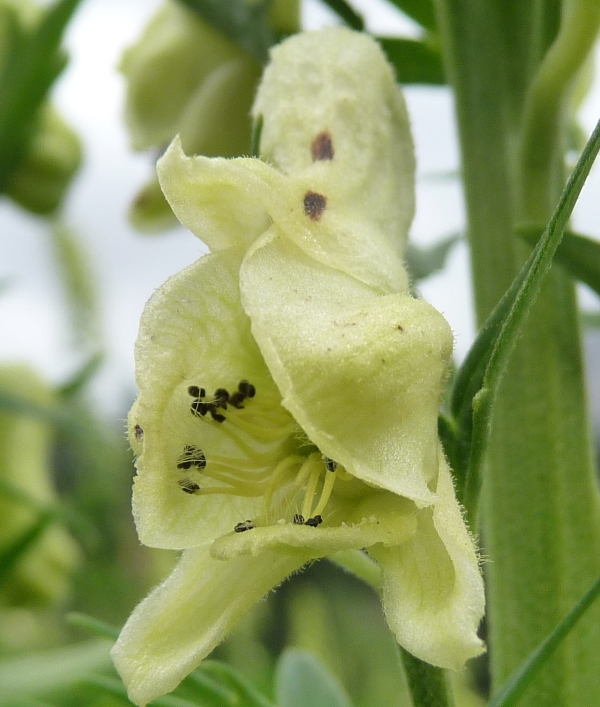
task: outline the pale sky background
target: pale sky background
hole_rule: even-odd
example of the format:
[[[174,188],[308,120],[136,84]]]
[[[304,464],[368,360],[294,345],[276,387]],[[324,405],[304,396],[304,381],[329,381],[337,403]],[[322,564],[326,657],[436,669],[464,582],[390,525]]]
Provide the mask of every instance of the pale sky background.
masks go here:
[[[134,395],[133,347],[141,311],[150,294],[170,276],[206,252],[202,243],[183,228],[156,236],[139,235],[128,226],[125,215],[132,197],[151,172],[151,156],[130,153],[122,119],[124,83],[116,69],[122,50],[137,39],[144,25],[159,5],[159,0],[84,0],[69,30],[66,42],[72,59],[55,90],[55,103],[83,139],[87,159],[70,192],[64,218],[84,239],[100,291],[107,360],[94,386],[99,403],[108,414],[123,413]],[[63,301],[49,245],[47,225],[4,200],[0,202],[0,281],[10,278],[10,288],[0,294],[0,362],[25,359],[55,383],[67,379],[81,362],[71,345]],[[426,175],[457,171],[459,159],[451,96],[449,89],[413,87],[405,91],[415,136],[418,164],[417,215],[411,232],[414,241],[425,245],[462,229],[464,219],[461,188],[457,180],[432,179]],[[421,284],[422,295],[447,316],[455,333],[457,357],[464,357],[474,333],[466,247],[460,244],[452,254],[447,270]],[[574,221],[576,229],[600,239],[600,164],[596,166],[583,192]],[[403,19],[383,0],[354,0],[352,4],[367,15],[369,29],[382,33],[415,33],[416,27]],[[310,29],[332,23],[334,16],[315,0],[306,0],[303,8],[304,26]],[[582,124],[589,133],[600,115],[600,83],[598,79],[581,112]],[[585,308],[599,308],[596,296],[584,292]],[[595,400],[600,400],[600,371],[597,372]],[[600,77],[600,61],[595,63]]]

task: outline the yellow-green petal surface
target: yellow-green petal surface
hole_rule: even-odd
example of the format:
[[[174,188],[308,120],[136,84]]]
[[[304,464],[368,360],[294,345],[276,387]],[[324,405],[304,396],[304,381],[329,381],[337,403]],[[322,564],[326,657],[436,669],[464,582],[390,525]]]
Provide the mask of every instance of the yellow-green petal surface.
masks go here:
[[[275,231],[264,237],[244,259],[240,276],[243,305],[252,322],[252,331],[283,397],[283,403],[322,452],[344,466],[347,471],[362,480],[425,505],[435,502],[438,466],[437,415],[452,346],[452,333],[444,318],[428,304],[404,294],[379,296],[377,292],[347,275],[310,259],[298,248]]]
[[[368,551],[381,565],[383,576],[383,603],[387,621],[400,644],[410,652],[427,662],[440,667],[460,670],[468,659],[479,655],[485,648],[476,634],[484,612],[484,595],[483,582],[472,538],[468,534],[460,508],[456,500],[449,469],[440,448],[440,473],[436,490],[439,500],[434,507],[420,510],[417,530],[408,542],[393,548],[375,546]]]
[[[129,698],[136,704],[142,706],[159,696],[174,689],[221,641],[237,621],[263,596],[306,562],[306,557],[265,552],[259,557],[242,557],[226,562],[211,559],[206,548],[185,551],[179,563],[168,579],[138,605],[129,618],[111,652],[114,663],[128,689]]]

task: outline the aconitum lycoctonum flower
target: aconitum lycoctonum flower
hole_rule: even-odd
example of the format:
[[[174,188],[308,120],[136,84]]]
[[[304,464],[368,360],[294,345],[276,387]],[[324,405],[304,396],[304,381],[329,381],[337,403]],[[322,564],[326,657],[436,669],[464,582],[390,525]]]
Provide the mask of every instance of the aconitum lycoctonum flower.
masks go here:
[[[138,398],[129,416],[130,439],[138,459],[133,504],[140,540],[150,546],[185,550],[174,573],[133,611],[112,653],[133,701],[142,705],[176,686],[219,642],[252,605],[305,563],[343,549],[364,549],[382,566],[384,611],[392,631],[406,650],[435,665],[457,669],[483,649],[476,631],[484,609],[483,589],[476,553],[455,498],[450,472],[437,436],[437,415],[452,348],[452,330],[432,306],[411,296],[401,256],[414,208],[414,158],[406,108],[391,71],[374,39],[338,28],[296,35],[275,48],[256,97],[252,114],[262,120],[261,159],[187,157],[176,139],[158,165],[161,186],[178,219],[205,242],[212,252],[166,282],[145,307],[136,348]]]

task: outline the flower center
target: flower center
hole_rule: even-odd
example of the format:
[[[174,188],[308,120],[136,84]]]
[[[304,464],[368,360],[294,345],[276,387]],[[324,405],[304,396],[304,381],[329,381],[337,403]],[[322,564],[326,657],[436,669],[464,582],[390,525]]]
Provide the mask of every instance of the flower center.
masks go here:
[[[243,497],[262,497],[261,511],[257,517],[239,522],[234,529],[238,533],[257,527],[287,522],[317,527],[321,523],[336,480],[353,478],[332,460],[324,456],[306,438],[299,426],[282,406],[278,395],[259,391],[247,380],[241,380],[235,389],[217,388],[211,396],[203,386],[191,385],[187,388],[190,413],[198,422],[197,439],[209,438],[207,424],[212,428],[210,437],[214,440],[217,432],[219,444],[209,445],[222,453],[218,454],[196,444],[185,444],[177,462],[177,469],[191,472],[177,481],[183,492],[192,495],[222,494]]]

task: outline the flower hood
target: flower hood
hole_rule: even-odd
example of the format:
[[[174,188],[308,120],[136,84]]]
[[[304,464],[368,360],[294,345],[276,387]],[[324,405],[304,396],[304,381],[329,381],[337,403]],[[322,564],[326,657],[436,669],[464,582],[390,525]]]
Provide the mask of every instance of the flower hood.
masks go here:
[[[150,300],[143,315],[135,354],[139,396],[130,414],[130,440],[138,457],[133,509],[141,541],[151,546],[186,550],[175,572],[134,610],[112,653],[132,700],[141,705],[171,689],[213,649],[240,616],[273,587],[310,560],[346,549],[366,549],[383,569],[383,610],[401,645],[432,664],[457,669],[483,648],[475,633],[483,611],[483,592],[476,554],[455,498],[450,473],[437,436],[437,415],[452,348],[452,332],[442,316],[428,304],[410,296],[401,257],[414,206],[414,156],[404,101],[377,44],[366,36],[338,28],[297,35],[274,49],[254,104],[254,116],[262,125],[261,160],[187,157],[176,139],[158,165],[161,186],[177,217],[213,251],[171,279]]]

